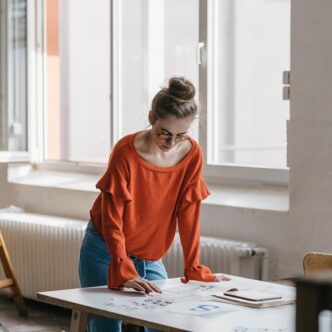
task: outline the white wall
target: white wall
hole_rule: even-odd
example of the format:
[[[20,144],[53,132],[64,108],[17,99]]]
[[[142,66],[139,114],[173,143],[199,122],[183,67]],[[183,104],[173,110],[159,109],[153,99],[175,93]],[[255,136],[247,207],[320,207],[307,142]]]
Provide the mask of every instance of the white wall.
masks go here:
[[[329,15],[332,11],[332,2],[328,0],[311,1],[307,0],[293,0],[293,23],[292,34],[293,38],[291,90],[291,133],[290,142],[291,186],[290,201],[292,208],[290,216],[289,232],[294,245],[294,254],[299,255],[301,251],[307,248],[332,252],[330,233],[332,222],[332,135],[332,96],[331,92],[332,72],[332,23]],[[296,236],[300,233],[301,237]]]
[[[293,23],[292,34],[293,44],[291,58],[292,67],[291,86],[291,124],[289,141],[290,147],[290,212],[275,212],[250,209],[204,205],[202,212],[202,233],[247,240],[253,240],[268,248],[272,255],[272,263],[270,271],[271,278],[290,276],[302,272],[302,258],[305,251],[311,250],[332,252],[331,230],[332,226],[332,111],[332,95],[330,91],[332,79],[332,22],[330,18],[332,4],[331,0],[292,0],[292,17]],[[75,217],[84,219],[88,218],[88,212],[93,201],[97,194],[84,192],[26,186],[9,184],[8,189],[9,202],[23,207],[30,211]],[[7,204],[6,196],[3,192],[4,175],[0,167],[0,206]]]

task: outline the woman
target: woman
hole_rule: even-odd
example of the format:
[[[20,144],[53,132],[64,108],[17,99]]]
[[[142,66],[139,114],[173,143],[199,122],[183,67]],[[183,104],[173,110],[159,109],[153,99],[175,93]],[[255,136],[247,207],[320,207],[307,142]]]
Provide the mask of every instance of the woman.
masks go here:
[[[115,146],[110,157],[107,171],[95,186],[101,191],[90,212],[91,219],[82,245],[79,268],[81,285],[87,287],[108,284],[108,288],[126,287],[145,292],[161,292],[151,280],[164,279],[168,277],[161,259],[169,248],[174,238],[177,225],[184,253],[185,267],[183,281],[196,280],[209,282],[225,280],[225,277],[217,277],[205,266],[199,264],[199,217],[201,202],[209,193],[202,178],[202,154],[198,144],[188,135],[188,131],[197,113],[197,106],[194,100],[195,88],[191,82],[180,76],[169,79],[168,87],[160,90],[155,96],[152,102],[152,110],[148,113],[151,129],[138,132],[122,138]],[[99,318],[90,322],[89,331],[121,331],[121,322],[111,319]]]

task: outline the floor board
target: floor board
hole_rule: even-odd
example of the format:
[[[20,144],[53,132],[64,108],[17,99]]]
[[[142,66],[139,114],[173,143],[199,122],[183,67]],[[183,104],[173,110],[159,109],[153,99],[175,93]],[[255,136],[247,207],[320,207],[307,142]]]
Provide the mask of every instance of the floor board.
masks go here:
[[[6,332],[4,331],[15,332],[65,332],[69,331],[70,319],[71,314],[69,310],[61,308],[35,301],[30,300],[26,300],[26,304],[28,309],[28,317],[22,317],[18,315],[13,300],[8,298],[4,295],[0,295],[0,332]]]

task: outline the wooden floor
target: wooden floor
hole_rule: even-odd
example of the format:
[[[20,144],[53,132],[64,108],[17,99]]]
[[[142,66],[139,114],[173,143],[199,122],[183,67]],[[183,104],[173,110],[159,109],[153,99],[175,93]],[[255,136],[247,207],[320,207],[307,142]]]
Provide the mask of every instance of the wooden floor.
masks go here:
[[[27,300],[26,301],[29,313],[27,317],[20,317],[17,313],[13,300],[9,299],[5,295],[0,295],[0,332],[43,332],[65,332],[69,331],[71,311],[46,304],[35,301]]]

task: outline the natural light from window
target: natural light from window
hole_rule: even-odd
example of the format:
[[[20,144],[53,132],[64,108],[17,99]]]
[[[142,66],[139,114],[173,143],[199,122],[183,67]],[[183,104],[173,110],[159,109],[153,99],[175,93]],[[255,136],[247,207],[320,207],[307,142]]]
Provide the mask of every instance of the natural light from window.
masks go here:
[[[216,165],[225,164],[278,168],[286,168],[286,149],[287,145],[286,128],[286,123],[289,118],[289,102],[282,99],[282,72],[290,69],[290,0],[275,0],[271,1],[261,0],[209,0],[208,5],[208,88],[208,163]]]
[[[110,149],[110,43],[110,6],[109,1],[105,0],[94,1],[90,0],[46,0],[46,19],[45,28],[47,32],[46,46],[47,56],[45,119],[46,124],[45,137],[45,159],[94,163],[106,162]]]

